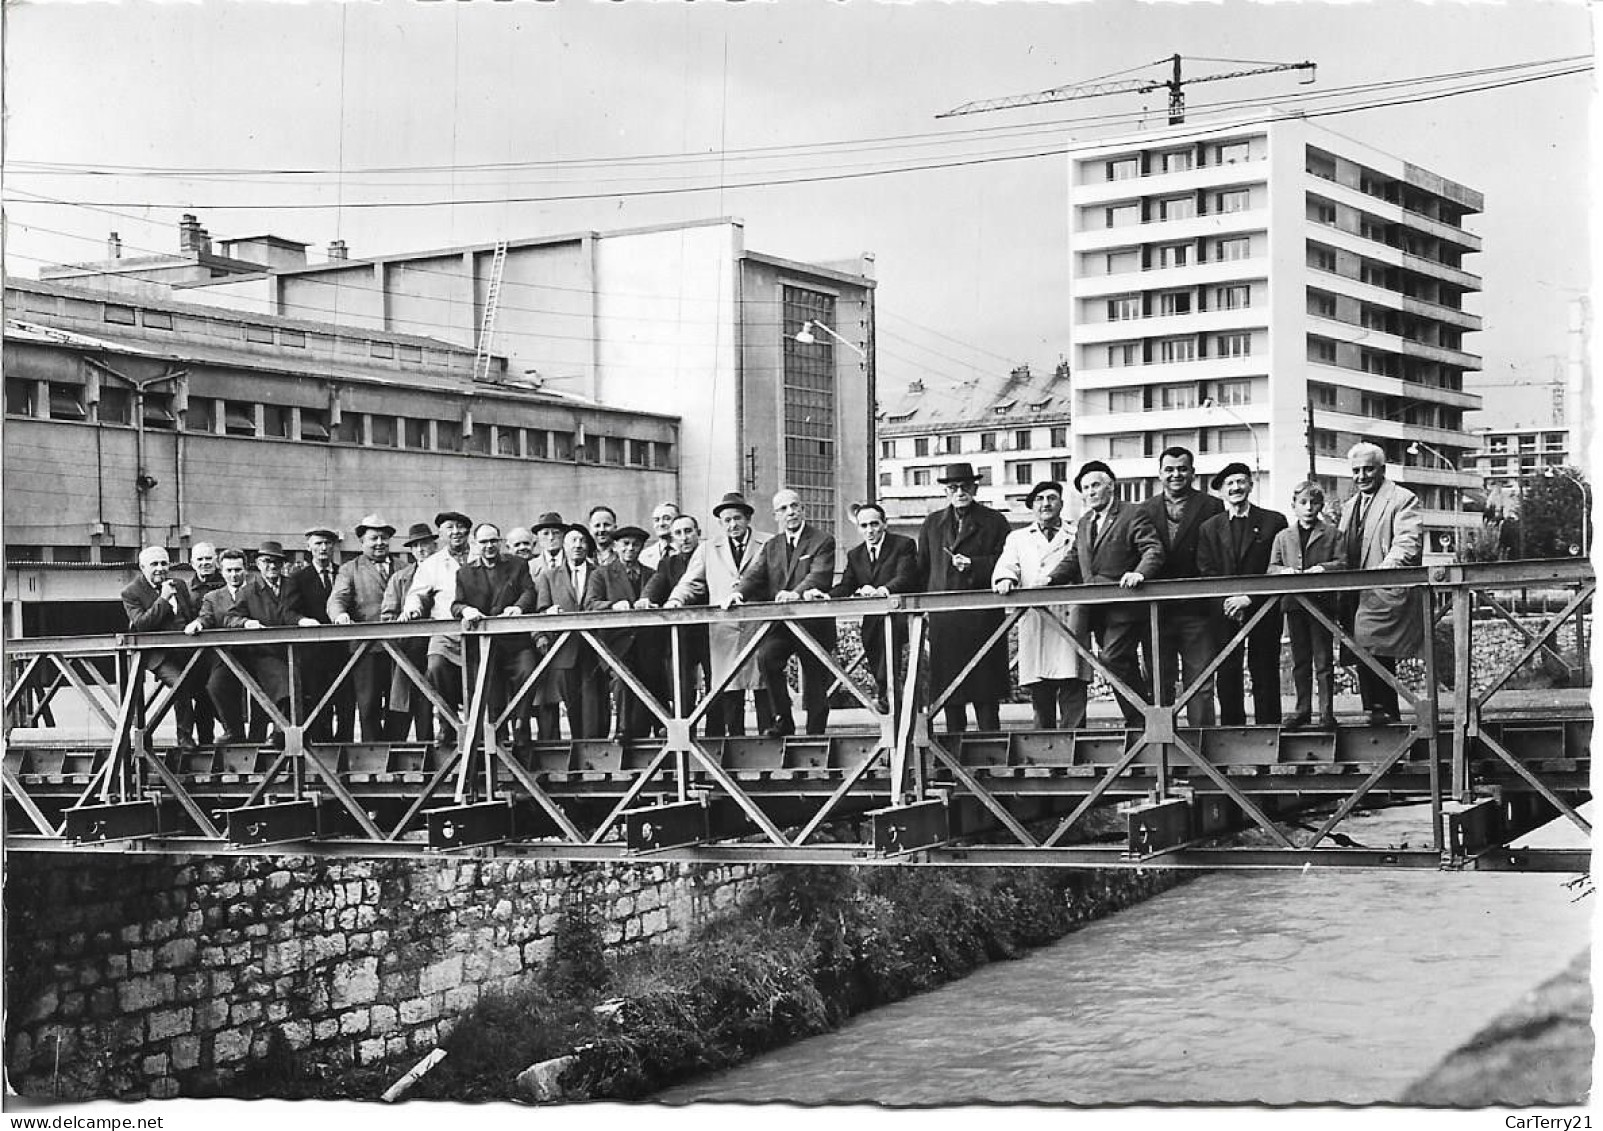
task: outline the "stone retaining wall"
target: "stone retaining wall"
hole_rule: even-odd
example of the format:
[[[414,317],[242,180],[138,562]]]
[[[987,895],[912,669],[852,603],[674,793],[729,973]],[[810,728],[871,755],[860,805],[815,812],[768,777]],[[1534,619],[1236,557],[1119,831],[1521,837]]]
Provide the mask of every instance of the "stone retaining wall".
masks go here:
[[[613,868],[550,862],[354,860],[303,857],[173,858],[11,854],[6,861],[6,1063],[9,1086],[24,1094],[83,1098],[205,1094],[245,1069],[289,1057],[303,1068],[359,1066],[429,1050],[482,994],[513,989],[549,958],[565,906],[578,900],[599,917],[609,950],[684,938],[694,926],[733,908],[759,889],[766,871],[754,866],[645,865]]]

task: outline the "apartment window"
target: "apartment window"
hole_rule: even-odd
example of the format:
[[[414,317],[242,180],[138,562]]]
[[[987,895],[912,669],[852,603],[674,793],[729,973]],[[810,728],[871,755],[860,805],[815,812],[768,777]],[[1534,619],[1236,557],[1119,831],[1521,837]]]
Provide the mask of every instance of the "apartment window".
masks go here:
[[[1186,266],[1190,262],[1191,244],[1172,244],[1170,245],[1160,245],[1157,249],[1159,268],[1174,268]]]
[[[263,409],[263,435],[273,438],[288,439],[293,437],[293,411],[289,406],[265,405]]]
[[[434,431],[436,451],[458,453],[464,449],[464,439],[462,431],[462,422],[458,420],[448,420],[444,421],[436,421]]]
[[[1232,310],[1250,307],[1251,289],[1249,285],[1242,284],[1214,287],[1214,297],[1216,309]]]
[[[257,435],[257,428],[255,406],[247,402],[229,400],[224,402],[224,421],[226,434],[233,436],[250,437]]]
[[[120,325],[135,325],[135,312],[133,307],[114,304],[105,304],[103,318],[105,322]]]
[[[1336,177],[1335,159],[1329,155],[1309,150],[1305,158],[1305,170],[1312,175],[1330,181],[1334,181]]]
[[[1242,453],[1254,450],[1252,432],[1246,427],[1228,427],[1217,430],[1215,437],[1215,451],[1222,453]]]
[[[1385,419],[1387,415],[1387,404],[1385,398],[1364,394],[1360,398],[1360,411],[1363,416],[1378,419]]]
[[[1311,198],[1307,202],[1306,212],[1307,218],[1321,224],[1332,225],[1336,224],[1336,207],[1334,203],[1320,198]]]
[[[52,382],[49,385],[49,409],[51,419],[81,421],[87,419],[87,411],[84,401],[84,387],[76,384]]]
[[[1135,479],[1119,481],[1115,487],[1118,499],[1122,502],[1129,503],[1138,503],[1149,497],[1156,488],[1155,480],[1145,477]]]
[[[1386,268],[1382,266],[1368,263],[1361,263],[1359,273],[1359,280],[1366,284],[1391,290],[1390,275]]]
[[[1050,465],[1050,478],[1059,482],[1067,482],[1069,479],[1069,464],[1065,461],[1053,461]]]
[[[1164,198],[1157,200],[1157,219],[1167,221],[1194,218],[1196,214],[1196,203],[1194,197],[1188,195],[1178,197]]]
[[[1106,269],[1106,274],[1112,275],[1136,271],[1141,268],[1140,252],[1131,248],[1107,253],[1105,257]]]
[[[1335,272],[1337,268],[1336,254],[1333,249],[1310,242],[1307,246],[1307,265],[1313,268],[1329,272]]]
[[[508,426],[496,426],[496,454],[507,457],[518,457],[522,454],[520,448],[520,439],[521,429]],[[645,466],[650,453],[645,444],[637,444],[641,451],[638,458],[631,461],[638,466]]]
[[[1021,462],[1013,465],[1013,482],[1018,485],[1032,485],[1034,481],[1033,463],[1027,462]]]
[[[1214,241],[1214,260],[1219,261],[1245,260],[1251,256],[1251,242],[1248,237],[1221,239]]]
[[[1368,349],[1360,349],[1360,368],[1365,372],[1380,375],[1394,377],[1398,375],[1398,365],[1395,356]]]
[[[1182,150],[1166,152],[1161,155],[1161,166],[1164,173],[1171,173],[1189,171],[1194,167],[1194,160],[1192,150]]]
[[[1104,210],[1104,226],[1109,229],[1139,224],[1140,220],[1140,208],[1138,204],[1132,202],[1107,206]]]
[[[1314,435],[1316,451],[1322,454],[1332,455],[1338,453],[1338,437],[1336,433],[1326,430],[1316,429]]]
[[[1162,450],[1174,447],[1184,447],[1194,452],[1198,449],[1198,436],[1196,430],[1183,430],[1179,431],[1166,431],[1159,435]]]
[[[1310,383],[1308,387],[1310,397],[1317,408],[1336,409],[1338,402],[1338,396],[1335,387],[1318,383]]]
[[[309,442],[328,442],[330,438],[327,410],[304,408],[300,410],[300,439]]]
[[[404,422],[404,446],[409,449],[426,450],[430,447],[430,421],[425,419],[407,418]]]
[[[996,443],[997,437],[995,432],[982,432],[979,439],[980,443],[979,450],[982,452],[992,452],[996,451]]]
[[[397,418],[393,416],[373,414],[369,416],[369,437],[371,445],[377,447],[393,448],[397,447]]]
[[[893,486],[892,474],[889,472],[879,472],[878,483],[881,488],[889,488]]]
[[[1107,161],[1105,165],[1105,176],[1107,181],[1119,181],[1136,179],[1139,175],[1139,161],[1135,156]]]
[[[1213,198],[1214,212],[1219,213],[1236,213],[1248,211],[1251,203],[1249,190],[1244,189],[1222,191],[1215,193]]]
[[[1106,346],[1107,367],[1127,367],[1141,364],[1140,347],[1138,343],[1116,343]]]
[[[1017,451],[1023,451],[1030,450],[1032,446],[1032,434],[1031,430],[1025,429],[1020,430],[1016,430],[1013,435],[1013,448]]]
[[[1543,448],[1547,451],[1563,451],[1566,447],[1566,436],[1561,433],[1547,433],[1542,436]]]
[[[961,436],[953,434],[942,437],[942,450],[944,454],[955,455],[961,453]]]
[[[1162,339],[1158,343],[1158,355],[1160,362],[1188,362],[1196,359],[1197,351],[1196,339],[1190,337]]]
[[[5,380],[5,412],[9,415],[30,417],[34,415],[36,402],[37,386],[36,382],[8,376]]]
[[[1192,312],[1192,295],[1188,290],[1177,292],[1166,292],[1159,295],[1159,310],[1161,315],[1185,315]]]
[[[987,465],[983,465],[975,469],[977,474],[977,485],[983,487],[993,485],[993,470],[991,466]]]
[[[1332,340],[1310,335],[1307,340],[1307,352],[1309,360],[1330,364],[1335,364],[1337,355],[1336,343]]]
[[[1137,389],[1121,389],[1119,390],[1109,390],[1107,395],[1108,403],[1108,412],[1113,413],[1136,412],[1143,411],[1144,405],[1141,391]]]
[[[1126,459],[1141,458],[1144,454],[1144,436],[1139,433],[1116,435],[1109,438],[1109,453],[1111,459]]]
[[[1337,311],[1337,301],[1335,296],[1326,292],[1310,289],[1307,292],[1307,309],[1309,314],[1325,318],[1335,319]]]
[[[1055,426],[1050,429],[1050,445],[1053,447],[1065,447],[1068,443],[1068,429],[1064,426]]]
[[[1246,162],[1250,157],[1250,144],[1245,141],[1222,143],[1214,146],[1213,153],[1216,164],[1232,164]]]
[[[895,440],[882,440],[881,445],[881,458],[888,459],[895,457]]]
[[[926,468],[913,469],[909,472],[910,478],[910,485],[915,486],[927,486],[931,484],[932,480],[932,474],[930,469]]]
[[[1194,409],[1197,405],[1197,390],[1194,384],[1163,385],[1159,390],[1159,405],[1164,410]]]
[[[1214,335],[1214,357],[1242,357],[1249,356],[1251,352],[1251,334],[1246,331]]]
[[[1108,321],[1139,319],[1142,315],[1140,296],[1123,296],[1118,298],[1107,300],[1107,317]]]
[[[1218,404],[1224,406],[1243,406],[1251,404],[1252,384],[1250,380],[1219,381],[1215,387],[1215,399]]]
[[[930,441],[928,437],[917,437],[914,441],[914,455],[918,458],[928,457],[930,453]]]

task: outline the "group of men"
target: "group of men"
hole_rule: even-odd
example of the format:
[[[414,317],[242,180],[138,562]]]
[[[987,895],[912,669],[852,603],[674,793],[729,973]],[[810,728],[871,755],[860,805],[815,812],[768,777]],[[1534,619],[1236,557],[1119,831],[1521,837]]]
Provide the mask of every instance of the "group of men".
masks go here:
[[[613,610],[801,602],[934,591],[1009,592],[1016,588],[1104,582],[1131,589],[1155,579],[1418,565],[1421,535],[1417,498],[1385,477],[1384,452],[1362,443],[1349,453],[1356,488],[1333,531],[1324,521],[1321,489],[1305,483],[1294,494],[1295,523],[1251,503],[1252,471],[1233,462],[1211,480],[1218,497],[1196,488],[1193,453],[1173,447],[1160,456],[1161,493],[1139,504],[1122,501],[1110,466],[1092,459],[1073,478],[1085,506],[1078,523],[1065,520],[1062,483],[1037,482],[1025,500],[1034,520],[1018,530],[977,499],[977,476],[969,463],[950,464],[940,478],[948,504],[925,518],[916,540],[889,532],[883,507],[867,502],[853,511],[861,539],[838,566],[835,537],[809,519],[801,496],[789,488],[773,495],[774,534],[753,529],[754,507],[739,493],[726,494],[711,511],[717,530],[704,541],[698,520],[667,501],[652,510],[652,534],[597,505],[580,525],[548,512],[531,526],[508,530],[447,510],[407,531],[405,564],[391,554],[397,527],[375,514],[355,526],[360,554],[337,565],[338,532],[318,526],[305,532],[307,561],[289,571],[281,542],[261,542],[250,571],[245,551],[198,543],[191,551],[192,586],[172,576],[167,550],[150,546],[140,554],[140,575],[121,594],[132,632],[155,633],[450,619],[466,630],[491,619]],[[617,667],[575,632],[497,631],[487,649],[487,707],[509,743],[559,738],[564,713],[569,737],[640,737],[663,729],[636,691],[685,707],[702,691],[718,692],[702,718],[707,736],[745,734],[748,692],[757,729],[770,737],[796,733],[786,667],[799,660],[805,733],[825,733],[832,675],[821,659],[837,646],[835,617],[824,614],[773,627],[753,646],[761,623],[736,616],[677,630],[658,625],[601,630],[595,636]],[[145,666],[172,688],[180,746],[283,740],[260,699],[286,721],[304,718],[311,741],[380,741],[453,738],[450,727],[482,656],[454,629],[393,645],[317,642],[299,647],[293,687],[284,644],[236,646],[233,663],[169,646],[142,653]],[[1195,688],[1185,708],[1193,725],[1245,723],[1243,650],[1233,651],[1199,684],[1223,645],[1266,599],[1239,597],[1161,601],[1155,655],[1144,602],[1066,604],[1028,611],[1019,623],[1018,668],[1040,729],[1083,726],[1093,644],[1112,681],[1127,723],[1139,727],[1152,672],[1170,703],[1178,679]],[[941,696],[947,730],[996,730],[1011,680],[1001,610],[977,609],[929,616],[930,688]],[[1359,641],[1387,665],[1417,652],[1422,633],[1406,590],[1368,589],[1347,613]],[[1287,611],[1298,705],[1286,725],[1310,725],[1317,682],[1320,725],[1333,725],[1331,637],[1317,617]],[[1257,723],[1280,723],[1281,611],[1275,607],[1260,617],[1244,648]],[[905,624],[865,617],[862,636],[881,711],[904,669]],[[1387,681],[1360,665],[1360,690],[1373,722],[1397,718],[1397,694]]]

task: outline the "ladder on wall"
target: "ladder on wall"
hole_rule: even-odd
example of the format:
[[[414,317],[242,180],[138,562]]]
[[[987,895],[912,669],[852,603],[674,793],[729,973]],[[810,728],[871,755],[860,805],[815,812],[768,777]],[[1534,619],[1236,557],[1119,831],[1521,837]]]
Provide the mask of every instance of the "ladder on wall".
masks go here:
[[[507,242],[501,239],[495,246],[489,277],[487,283],[473,369],[473,381],[487,381],[490,361],[490,350],[497,313],[507,251]]]

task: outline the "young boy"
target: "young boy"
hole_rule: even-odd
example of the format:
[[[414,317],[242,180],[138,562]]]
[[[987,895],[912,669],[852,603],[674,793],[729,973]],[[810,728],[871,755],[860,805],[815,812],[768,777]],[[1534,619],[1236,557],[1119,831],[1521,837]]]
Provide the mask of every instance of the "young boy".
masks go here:
[[[1320,705],[1319,729],[1335,729],[1331,632],[1289,597],[1283,601],[1291,645],[1296,703],[1294,714],[1283,723],[1287,729],[1307,728],[1310,723],[1313,702],[1311,675],[1317,679]],[[1268,573],[1320,573],[1336,568],[1339,552],[1335,528],[1320,519],[1325,502],[1324,491],[1314,482],[1303,482],[1294,489],[1293,508],[1296,522],[1278,534],[1272,547]],[[1334,605],[1326,598],[1315,598],[1321,611],[1334,615]]]

